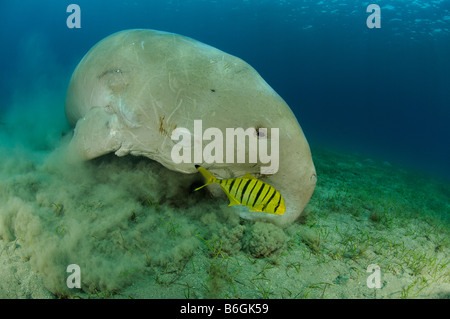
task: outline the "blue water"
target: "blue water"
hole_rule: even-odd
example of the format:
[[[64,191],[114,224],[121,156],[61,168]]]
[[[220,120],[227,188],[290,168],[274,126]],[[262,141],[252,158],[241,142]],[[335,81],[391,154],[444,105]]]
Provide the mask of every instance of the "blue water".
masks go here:
[[[0,108],[9,108],[19,93],[35,92],[44,86],[48,89],[61,87],[61,77],[68,83],[70,75],[81,58],[95,43],[111,33],[128,28],[147,28],[173,32],[192,37],[243,59],[255,68],[272,87],[281,95],[294,111],[313,149],[315,145],[328,145],[348,151],[358,152],[449,178],[450,177],[450,1],[413,1],[409,0],[375,1],[381,8],[381,29],[369,29],[366,25],[368,2],[354,1],[310,1],[228,0],[224,1],[196,0],[99,1],[87,0],[41,0],[0,0],[0,36],[2,47],[0,54]],[[81,7],[81,29],[68,29],[66,8],[73,2]]]

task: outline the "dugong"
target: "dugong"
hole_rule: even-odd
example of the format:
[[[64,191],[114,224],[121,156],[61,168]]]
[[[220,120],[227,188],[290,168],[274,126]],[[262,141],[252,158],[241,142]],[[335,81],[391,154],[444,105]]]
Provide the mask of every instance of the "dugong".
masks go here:
[[[68,87],[65,108],[67,120],[75,129],[67,150],[69,156],[87,160],[112,152],[119,156],[131,155],[144,156],[157,161],[169,169],[184,173],[198,173],[194,164],[201,164],[218,178],[234,178],[249,173],[275,187],[282,194],[287,210],[282,216],[250,211],[244,206],[230,206],[230,214],[235,209],[243,218],[270,221],[281,226],[289,225],[300,215],[312,195],[316,182],[316,173],[308,143],[294,114],[283,100],[250,65],[238,58],[213,47],[187,37],[167,32],[143,29],[132,29],[118,32],[107,37],[91,48],[75,69]],[[212,158],[202,157],[202,152],[195,163],[199,148],[203,149],[214,140],[225,139],[227,129],[241,128],[248,133],[247,140],[266,141],[267,149],[277,156],[278,164],[270,171],[264,171],[260,168],[268,167],[267,160],[250,161],[250,147],[245,148],[245,161],[226,156],[230,150],[224,150],[231,142],[218,143]],[[192,150],[192,161],[174,160],[174,146],[180,148],[180,142],[186,156],[188,149]],[[231,143],[232,151],[237,152],[242,143]],[[208,128],[214,128],[216,135],[206,134]],[[197,130],[200,122],[203,131]]]

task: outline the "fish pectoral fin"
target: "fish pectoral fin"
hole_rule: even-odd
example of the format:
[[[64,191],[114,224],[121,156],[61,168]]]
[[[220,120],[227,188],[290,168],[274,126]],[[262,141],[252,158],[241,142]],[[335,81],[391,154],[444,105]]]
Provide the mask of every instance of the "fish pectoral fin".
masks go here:
[[[227,206],[231,206],[240,205],[242,204],[240,203],[233,197],[231,195],[225,188],[222,189],[226,192],[225,193],[230,201],[229,205]]]
[[[229,196],[228,196],[230,200],[230,202],[228,206],[242,205],[240,203],[233,198]]]
[[[244,176],[245,179],[257,179],[255,177],[248,173],[247,172]]]

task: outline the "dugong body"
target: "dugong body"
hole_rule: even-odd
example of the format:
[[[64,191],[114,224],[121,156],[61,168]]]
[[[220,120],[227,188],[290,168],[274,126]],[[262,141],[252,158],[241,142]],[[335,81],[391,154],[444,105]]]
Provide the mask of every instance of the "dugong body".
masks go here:
[[[203,130],[212,127],[222,131],[224,136],[227,128],[255,128],[257,133],[260,128],[266,128],[269,136],[272,128],[279,128],[279,167],[275,173],[260,175],[260,167],[268,165],[260,162],[254,163],[232,163],[228,162],[200,163],[218,178],[230,178],[242,176],[246,173],[255,175],[274,187],[283,195],[286,206],[286,213],[281,216],[249,211],[246,207],[239,206],[241,217],[268,220],[280,225],[289,225],[299,216],[312,195],[316,182],[316,175],[308,143],[293,113],[283,100],[259,75],[252,67],[242,60],[195,40],[180,35],[159,31],[138,29],[118,32],[97,43],[85,56],[74,71],[68,89],[66,101],[66,115],[69,123],[76,127],[68,150],[69,154],[87,160],[112,152],[121,157],[128,154],[145,156],[159,162],[169,169],[185,173],[197,173],[194,163],[175,163],[172,156],[172,148],[179,142],[171,138],[176,129],[189,134],[204,147],[211,142],[194,135],[194,120],[201,120]],[[257,134],[257,138],[267,138],[271,148],[271,140],[263,134]],[[248,160],[249,151],[247,147],[246,154]]]

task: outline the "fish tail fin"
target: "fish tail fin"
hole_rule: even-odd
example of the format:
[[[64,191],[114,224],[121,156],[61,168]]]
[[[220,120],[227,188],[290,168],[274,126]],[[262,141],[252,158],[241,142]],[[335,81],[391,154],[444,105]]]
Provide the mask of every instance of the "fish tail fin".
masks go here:
[[[199,172],[203,175],[206,180],[206,184],[195,189],[195,191],[196,191],[206,186],[217,182],[217,178],[215,177],[209,172],[204,168],[198,165],[195,165],[195,166]]]

